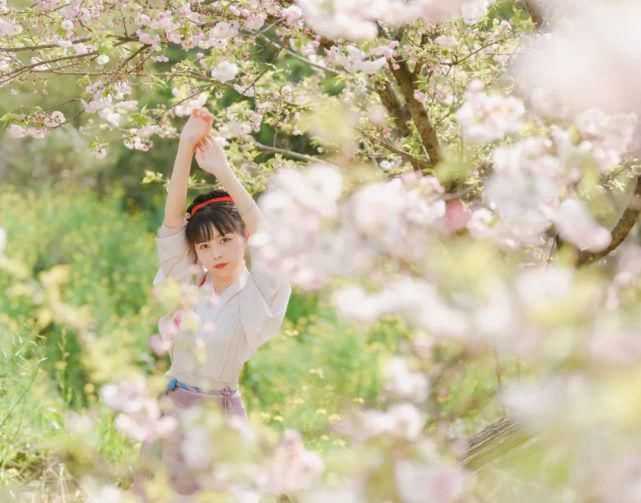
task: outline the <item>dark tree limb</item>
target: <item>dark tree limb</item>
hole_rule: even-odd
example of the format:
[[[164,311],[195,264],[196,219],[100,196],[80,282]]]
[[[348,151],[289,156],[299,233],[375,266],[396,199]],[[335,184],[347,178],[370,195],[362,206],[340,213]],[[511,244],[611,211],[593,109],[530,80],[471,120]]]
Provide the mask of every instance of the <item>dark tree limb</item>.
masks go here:
[[[390,61],[390,69],[398,85],[405,100],[407,109],[418,132],[423,146],[429,158],[429,166],[434,167],[440,162],[441,158],[440,146],[437,135],[425,108],[420,102],[415,99],[414,94],[416,87],[415,77],[410,71],[405,61]]]
[[[410,132],[407,123],[410,117],[408,112],[398,98],[390,83],[388,81],[376,86],[375,90],[381,100],[381,102],[385,107],[393,118],[397,129],[398,129],[400,136],[405,137],[409,136]]]
[[[592,252],[584,251],[579,253],[576,263],[579,266],[588,264],[606,256],[618,247],[626,238],[638,220],[641,213],[641,174],[636,178],[636,185],[631,198],[626,208],[611,232],[612,236],[612,240],[609,246],[603,250],[598,252]]]
[[[545,20],[538,5],[536,0],[522,0],[525,8],[531,17],[537,29],[542,29],[545,24]]]

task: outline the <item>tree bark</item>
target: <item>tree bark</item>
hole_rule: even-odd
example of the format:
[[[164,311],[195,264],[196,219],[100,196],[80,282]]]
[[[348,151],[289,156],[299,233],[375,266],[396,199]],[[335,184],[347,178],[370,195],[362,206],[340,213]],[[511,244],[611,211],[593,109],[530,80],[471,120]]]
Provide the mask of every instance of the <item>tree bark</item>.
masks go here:
[[[441,156],[439,143],[437,135],[425,108],[420,102],[415,99],[414,94],[416,88],[414,76],[410,71],[405,61],[390,61],[390,69],[395,78],[404,97],[407,109],[418,132],[423,146],[429,159],[430,168],[435,166],[441,161]]]
[[[389,82],[376,86],[376,91],[380,98],[382,103],[394,119],[396,127],[399,131],[400,136],[407,137],[410,133],[407,123],[410,118],[408,112],[399,100]]]
[[[530,15],[537,29],[542,29],[545,24],[545,20],[541,12],[540,8],[535,4],[537,4],[536,0],[523,0],[524,7]]]
[[[626,208],[611,232],[612,236],[612,240],[609,246],[605,249],[599,252],[580,252],[577,258],[576,264],[580,266],[588,264],[606,256],[618,247],[627,237],[638,220],[641,213],[641,174],[636,178],[636,185],[633,194]]]

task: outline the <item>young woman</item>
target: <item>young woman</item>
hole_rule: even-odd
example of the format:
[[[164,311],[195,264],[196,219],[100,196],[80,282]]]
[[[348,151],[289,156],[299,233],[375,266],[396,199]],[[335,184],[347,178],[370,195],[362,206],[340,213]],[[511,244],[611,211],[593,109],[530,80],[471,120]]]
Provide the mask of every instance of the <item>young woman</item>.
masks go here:
[[[180,336],[175,342],[171,352],[168,394],[178,406],[187,406],[206,397],[217,399],[227,414],[246,415],[238,387],[238,378],[244,364],[258,348],[278,331],[283,321],[291,291],[287,278],[252,260],[251,271],[247,268],[245,258],[248,237],[259,230],[267,231],[267,223],[258,206],[233,173],[221,148],[209,134],[213,116],[204,109],[195,109],[182,130],[165,207],[165,218],[156,238],[160,270],[154,285],[168,277],[181,281],[193,281],[200,287],[200,298],[195,310],[202,328],[194,334]],[[191,161],[194,152],[199,166],[216,177],[224,189],[197,196],[184,214]]]
[[[250,252],[251,268],[247,268],[245,257],[248,237],[259,230],[268,231],[267,223],[258,206],[233,173],[221,148],[210,135],[213,116],[205,109],[195,109],[181,132],[178,150],[170,181],[163,222],[156,237],[160,269],[154,280],[154,286],[170,278],[180,282],[190,282],[198,286],[199,296],[194,310],[200,325],[194,333],[181,332],[175,340],[170,354],[171,366],[167,373],[169,380],[166,394],[177,408],[186,408],[204,400],[212,400],[218,403],[226,415],[236,415],[246,420],[247,415],[238,386],[238,379],[244,364],[260,346],[277,333],[283,321],[291,292],[290,284],[286,277],[261,265]],[[192,158],[194,153],[199,166],[216,177],[224,189],[198,195],[184,213]],[[190,494],[198,487],[181,468],[180,439],[163,446],[162,459],[169,459],[172,465],[172,486],[182,494]],[[153,447],[143,446],[143,453],[149,454]]]

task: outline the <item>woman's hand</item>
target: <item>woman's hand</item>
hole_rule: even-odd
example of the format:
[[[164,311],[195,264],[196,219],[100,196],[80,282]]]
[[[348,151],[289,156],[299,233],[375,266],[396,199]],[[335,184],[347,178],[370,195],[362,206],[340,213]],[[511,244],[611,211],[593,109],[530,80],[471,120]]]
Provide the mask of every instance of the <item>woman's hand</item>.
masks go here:
[[[223,148],[217,143],[211,135],[205,136],[197,147],[195,157],[199,167],[215,176],[219,177],[220,174],[229,169]]]
[[[180,140],[193,151],[198,145],[210,132],[214,116],[204,108],[194,108],[191,113],[180,134]]]

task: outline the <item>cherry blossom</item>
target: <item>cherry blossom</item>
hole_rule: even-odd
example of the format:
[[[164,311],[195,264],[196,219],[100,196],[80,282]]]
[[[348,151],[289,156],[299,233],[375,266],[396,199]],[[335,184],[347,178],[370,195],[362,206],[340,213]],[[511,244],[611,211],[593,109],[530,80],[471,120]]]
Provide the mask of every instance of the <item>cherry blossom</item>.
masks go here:
[[[315,477],[324,470],[324,463],[318,454],[306,450],[299,432],[288,428],[284,433],[280,444],[274,452],[274,458],[268,471],[264,489],[269,492],[280,492],[299,491],[308,487]]]
[[[390,407],[387,411],[372,409],[359,411],[352,416],[340,421],[335,427],[339,431],[349,435],[358,443],[364,442],[371,438],[385,435],[411,441],[417,439],[421,433],[425,423],[425,416],[417,407],[410,403],[401,403]]]
[[[565,239],[577,245],[580,250],[584,250],[596,252],[603,250],[611,243],[611,235],[609,230],[597,224],[582,202],[576,199],[568,198],[562,202],[559,208],[553,213],[552,218],[556,228],[561,236]]]
[[[513,72],[523,89],[531,94],[542,91],[551,103],[549,110],[554,116],[563,110],[577,112],[593,107],[609,112],[638,110],[638,90],[641,74],[636,70],[641,56],[636,49],[639,45],[639,33],[633,27],[641,15],[641,6],[633,0],[627,0],[614,4],[597,0],[578,1],[574,0],[566,0],[554,3],[550,17],[551,29],[544,34],[531,37],[513,63]],[[602,61],[609,61],[604,71],[595,73],[594,68]],[[590,86],[577,86],[575,82],[590,82]]]
[[[280,12],[285,21],[288,25],[292,25],[301,18],[303,14],[301,9],[297,5],[292,5],[284,9]]]
[[[544,209],[552,207],[558,203],[559,186],[563,178],[562,168],[559,159],[552,154],[552,144],[549,140],[541,138],[529,138],[509,147],[499,147],[494,152],[495,172],[486,184],[484,197],[490,208],[494,210],[518,240],[527,243],[534,243],[538,241],[542,232],[550,226],[550,218]]]
[[[214,69],[212,69],[211,74],[212,77],[221,82],[226,82],[232,80],[237,74],[239,70],[237,65],[234,64],[227,61],[223,61],[218,63]]]
[[[339,312],[346,317],[363,322],[368,323],[388,314],[393,313],[399,313],[407,318],[409,322],[431,331],[436,335],[446,337],[465,337],[470,327],[470,321],[464,313],[456,308],[447,304],[440,296],[436,288],[425,281],[413,278],[404,278],[390,282],[380,291],[374,294],[368,294],[361,288],[357,286],[344,287],[333,294],[333,302]]]
[[[393,357],[388,363],[386,370],[388,379],[387,383],[390,390],[401,398],[419,403],[423,401],[427,398],[428,388],[428,383],[427,379],[423,373],[411,371],[408,367],[405,359],[398,357]]]
[[[474,24],[484,18],[487,13],[488,8],[491,3],[491,0],[472,0],[464,3],[461,7],[461,14],[465,23],[469,25]]]
[[[19,24],[15,24],[10,21],[5,20],[0,18],[0,36],[5,37],[12,37],[21,33],[22,33],[23,29]]]
[[[297,0],[297,4],[307,21],[317,32],[330,38],[344,38],[354,40],[371,39],[377,35],[376,20],[381,19],[392,25],[403,25],[420,18],[435,20],[442,20],[452,15],[461,4],[463,0],[451,0],[437,4],[429,0],[413,0],[406,2],[395,0],[379,0],[372,2],[368,0],[350,0],[324,3],[311,0]]]
[[[210,37],[218,39],[224,39],[236,36],[238,34],[238,30],[239,26],[238,22],[230,22],[221,21],[216,24],[209,32]]]
[[[473,81],[467,93],[467,99],[463,105],[457,112],[457,117],[461,124],[463,136],[474,141],[486,143],[503,138],[507,134],[516,132],[522,127],[522,119],[525,112],[524,104],[519,99],[512,97],[491,96],[482,91],[483,87],[481,81]]]
[[[166,437],[176,429],[177,423],[175,418],[168,415],[162,416],[155,400],[145,396],[146,386],[144,380],[139,379],[135,380],[124,380],[117,384],[106,384],[101,388],[100,395],[102,402],[109,407],[120,412],[117,416],[115,422],[116,428],[124,434],[137,441],[153,441],[158,438]]]
[[[395,479],[401,496],[404,502],[411,503],[417,503],[427,501],[441,503],[456,501],[463,493],[465,477],[463,470],[455,466],[434,467],[421,463],[416,463],[411,461],[401,460],[395,464]]]
[[[367,59],[368,55],[363,51],[349,44],[345,49],[347,53],[346,55],[336,46],[332,46],[328,52],[328,59],[336,64],[341,66],[350,72],[361,71],[366,74],[371,75],[376,73],[382,68],[386,66],[387,62],[384,57],[373,59],[374,60]]]

